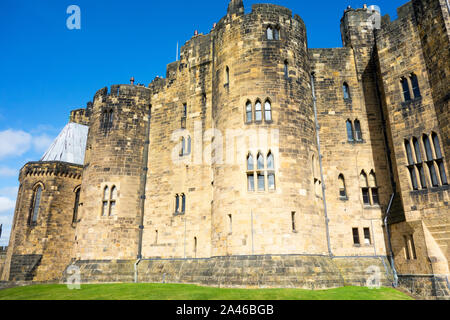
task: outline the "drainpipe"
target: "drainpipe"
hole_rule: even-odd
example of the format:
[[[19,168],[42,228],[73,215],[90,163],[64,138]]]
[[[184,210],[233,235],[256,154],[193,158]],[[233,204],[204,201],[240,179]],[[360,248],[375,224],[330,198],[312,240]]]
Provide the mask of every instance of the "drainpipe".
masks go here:
[[[328,251],[331,258],[333,255],[331,248],[330,240],[329,227],[329,222],[327,210],[326,194],[325,192],[326,188],[323,174],[323,170],[322,157],[320,141],[319,132],[320,127],[318,121],[317,108],[316,103],[317,99],[315,93],[315,85],[314,87],[315,80],[314,71],[311,75],[311,83],[313,100],[314,114],[315,118],[316,134],[318,149],[319,157],[319,161],[320,171],[322,183],[322,190],[323,200],[325,219],[326,231]]]
[[[388,219],[390,215],[390,212],[393,201],[395,196],[395,191],[391,196],[384,220],[384,224],[385,226],[388,239],[389,255],[394,277],[394,287],[398,287],[398,278],[397,273],[395,267],[394,258],[392,250],[391,240],[389,224],[388,223]]]
[[[137,284],[138,279],[138,275],[137,268],[142,258],[142,245],[143,239],[144,219],[146,194],[146,189],[148,169],[148,156],[150,141],[151,116],[151,104],[148,109],[148,120],[147,127],[146,140],[144,145],[143,156],[143,173],[141,177],[141,183],[140,190],[141,188],[140,205],[140,219],[139,230],[138,247],[137,260],[134,265],[134,279]]]

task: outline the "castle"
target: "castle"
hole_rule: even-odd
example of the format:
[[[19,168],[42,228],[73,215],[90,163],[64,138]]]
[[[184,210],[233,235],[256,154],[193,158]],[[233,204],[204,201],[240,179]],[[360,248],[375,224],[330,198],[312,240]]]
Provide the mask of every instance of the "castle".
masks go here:
[[[140,281],[145,282],[186,282],[225,286],[266,286],[320,288],[367,284],[367,278],[377,276],[383,285],[397,284],[421,296],[449,296],[450,235],[448,171],[450,167],[449,113],[450,45],[449,7],[447,0],[412,0],[398,9],[398,20],[382,17],[375,7],[347,8],[341,21],[343,48],[308,49],[305,24],[299,16],[278,5],[255,4],[247,15],[242,0],[230,0],[227,13],[208,34],[197,34],[182,47],[179,60],[168,65],[166,78],[158,77],[147,87],[133,83],[100,89],[86,108],[72,111],[70,121],[40,161],[28,163],[20,170],[20,186],[2,280],[9,281],[57,281],[70,278],[69,266],[78,268],[82,282]]]

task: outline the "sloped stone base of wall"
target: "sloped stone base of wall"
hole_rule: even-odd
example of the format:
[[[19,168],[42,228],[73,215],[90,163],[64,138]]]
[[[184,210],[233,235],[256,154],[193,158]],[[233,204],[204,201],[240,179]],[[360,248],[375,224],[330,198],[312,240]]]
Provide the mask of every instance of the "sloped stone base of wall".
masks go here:
[[[138,282],[149,283],[185,283],[224,287],[295,288],[318,289],[333,288],[351,285],[360,286],[366,286],[369,278],[373,277],[372,270],[379,271],[379,278],[382,286],[391,286],[393,281],[393,275],[386,258],[357,257],[345,258],[322,256],[280,255],[267,255],[263,256],[240,256],[218,257],[206,259],[176,259],[166,260],[162,259],[148,260],[141,260],[137,267]],[[98,261],[77,261],[72,264],[80,268],[80,283],[133,282],[135,274],[134,267],[135,261],[126,260],[114,261],[96,260]],[[62,282],[70,280],[71,275],[66,272]]]
[[[13,254],[11,260],[10,268],[9,281],[32,281],[35,276],[35,272],[42,258],[42,255],[36,254],[21,255],[17,255]]]
[[[450,300],[450,285],[449,281],[448,276],[422,275],[398,275],[399,281],[399,286],[414,296],[424,299],[437,299]]]

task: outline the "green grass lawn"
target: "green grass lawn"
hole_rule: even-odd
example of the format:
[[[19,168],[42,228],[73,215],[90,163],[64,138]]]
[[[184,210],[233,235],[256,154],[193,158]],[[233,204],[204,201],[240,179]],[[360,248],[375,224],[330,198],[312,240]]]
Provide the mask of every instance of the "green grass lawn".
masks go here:
[[[391,288],[369,289],[365,287],[348,287],[326,290],[278,289],[228,289],[204,287],[194,285],[174,284],[92,284],[90,285],[81,285],[81,290],[70,290],[64,285],[36,285],[0,290],[0,300],[413,300],[409,296],[397,290]]]

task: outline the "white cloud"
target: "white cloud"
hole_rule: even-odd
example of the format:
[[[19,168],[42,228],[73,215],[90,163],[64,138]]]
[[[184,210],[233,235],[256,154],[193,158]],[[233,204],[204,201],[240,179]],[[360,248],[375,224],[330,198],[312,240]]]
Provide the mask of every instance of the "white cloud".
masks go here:
[[[11,199],[15,199],[17,195],[19,187],[18,189],[17,185],[16,187],[5,187],[0,189],[0,196],[2,196],[7,197]]]
[[[42,153],[46,151],[53,141],[54,139],[46,134],[44,134],[37,137],[33,137],[33,144],[35,151],[40,152]]]
[[[18,176],[18,171],[14,169],[6,167],[0,167],[0,177],[11,177]]]
[[[18,131],[9,129],[10,130],[0,131],[0,159],[10,156],[20,156],[27,152],[31,146],[32,138],[30,134],[25,132],[21,130]]]
[[[44,153],[55,139],[48,135],[44,133],[37,136],[34,136],[31,134],[21,130],[15,130],[9,129],[4,131],[0,131],[0,159],[8,157],[16,157],[24,155],[27,152],[33,147],[34,151],[40,153]],[[0,176],[11,174],[13,173],[7,168],[0,168]]]
[[[13,210],[15,207],[15,201],[12,200],[6,197],[0,197],[0,212],[5,212],[11,210]]]

